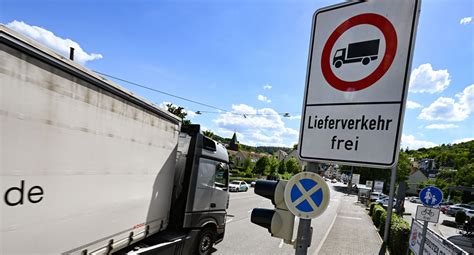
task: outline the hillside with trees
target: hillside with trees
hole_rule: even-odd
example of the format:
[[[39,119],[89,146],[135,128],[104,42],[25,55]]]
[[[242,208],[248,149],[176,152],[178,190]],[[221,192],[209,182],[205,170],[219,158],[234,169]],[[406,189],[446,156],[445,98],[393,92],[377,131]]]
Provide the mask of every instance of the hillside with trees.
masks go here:
[[[461,143],[452,145],[450,144],[438,146],[431,148],[423,148],[416,150],[407,150],[408,155],[418,160],[429,158],[435,160],[435,168],[438,169],[438,173],[434,179],[430,179],[420,185],[423,187],[432,185],[442,189],[443,193],[450,197],[450,199],[456,202],[464,202],[466,203],[474,201],[474,196],[469,192],[463,192],[459,190],[449,189],[449,187],[457,187],[474,188],[474,141]]]
[[[419,160],[427,158],[434,159],[436,163],[435,169],[451,168],[454,169],[460,169],[466,165],[474,163],[474,140],[472,141],[455,144],[442,144],[442,145],[430,148],[421,148],[417,150],[410,150],[407,148],[406,152],[409,156]]]

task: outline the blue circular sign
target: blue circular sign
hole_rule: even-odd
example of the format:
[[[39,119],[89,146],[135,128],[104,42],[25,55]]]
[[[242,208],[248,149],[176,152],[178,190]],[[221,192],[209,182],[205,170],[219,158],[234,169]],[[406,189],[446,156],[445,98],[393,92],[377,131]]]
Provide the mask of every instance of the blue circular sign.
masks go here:
[[[419,197],[423,205],[428,206],[435,206],[439,205],[442,201],[443,197],[442,191],[438,188],[433,186],[428,186],[421,190],[419,194]]]
[[[316,174],[311,172],[302,172],[292,177],[287,184],[285,188],[285,202],[289,210],[295,215],[301,218],[309,219],[317,217],[327,208],[329,200],[329,188],[323,178]]]

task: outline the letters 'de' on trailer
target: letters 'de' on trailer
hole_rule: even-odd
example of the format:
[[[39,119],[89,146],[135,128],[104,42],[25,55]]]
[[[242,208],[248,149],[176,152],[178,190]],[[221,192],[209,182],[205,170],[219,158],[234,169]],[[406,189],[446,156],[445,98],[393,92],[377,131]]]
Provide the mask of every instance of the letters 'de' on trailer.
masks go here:
[[[410,68],[420,4],[418,0],[397,1],[385,0],[346,3],[317,10],[313,19],[312,35],[309,52],[308,66],[299,143],[299,155],[302,160],[387,168],[393,166],[397,161],[406,98],[407,94]]]

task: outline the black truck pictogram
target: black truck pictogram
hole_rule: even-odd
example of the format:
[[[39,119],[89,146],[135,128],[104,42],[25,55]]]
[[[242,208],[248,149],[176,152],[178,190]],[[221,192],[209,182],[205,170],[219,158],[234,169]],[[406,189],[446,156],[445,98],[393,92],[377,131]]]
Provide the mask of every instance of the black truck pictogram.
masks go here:
[[[378,57],[379,45],[380,39],[374,39],[376,40],[371,40],[359,42],[352,43],[348,44],[347,48],[338,49],[334,55],[333,60],[333,64],[336,68],[340,68],[343,64],[360,62],[364,65],[369,64],[371,60],[376,60]]]

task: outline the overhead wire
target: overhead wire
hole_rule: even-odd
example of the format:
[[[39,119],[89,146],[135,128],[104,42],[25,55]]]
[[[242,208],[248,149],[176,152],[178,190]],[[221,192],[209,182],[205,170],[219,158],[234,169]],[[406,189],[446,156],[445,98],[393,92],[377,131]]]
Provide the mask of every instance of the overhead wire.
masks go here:
[[[134,82],[105,73],[99,71],[93,70],[95,72],[100,75],[132,85],[145,89],[172,97],[199,105],[207,107],[213,109],[218,110],[217,112],[209,111],[205,111],[199,110],[194,112],[199,115],[203,113],[216,113],[218,114],[227,113],[240,116],[247,118],[247,116],[266,116],[281,115],[284,117],[291,117],[290,114],[298,114],[296,113],[292,113],[286,112],[280,113],[280,112],[268,114],[260,113],[238,113],[234,112],[218,107],[209,104],[203,103],[198,101],[173,94],[160,90],[153,88]],[[271,137],[270,135],[266,134],[263,130],[258,127],[255,127],[260,131],[267,137]]]
[[[134,82],[108,74],[98,71],[94,70],[94,72],[106,77],[116,80],[120,81],[145,89],[159,93],[186,101],[203,106],[217,110],[217,112],[209,111],[205,111],[199,110],[194,112],[207,113],[214,113],[221,114],[222,112],[227,113],[244,116],[245,115],[249,116],[251,115],[268,116],[277,115],[281,115],[284,117],[292,117],[289,115],[295,114],[299,114],[294,112],[293,113],[285,112],[277,112],[276,114],[270,113],[272,114],[256,113],[238,113],[227,110],[219,107],[204,103],[191,99],[180,96],[173,94],[160,90],[153,88]]]

